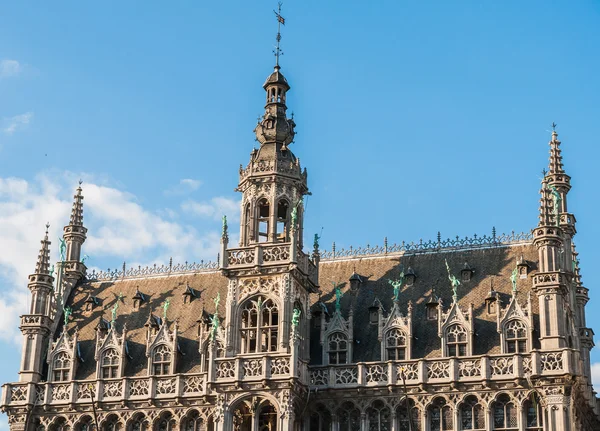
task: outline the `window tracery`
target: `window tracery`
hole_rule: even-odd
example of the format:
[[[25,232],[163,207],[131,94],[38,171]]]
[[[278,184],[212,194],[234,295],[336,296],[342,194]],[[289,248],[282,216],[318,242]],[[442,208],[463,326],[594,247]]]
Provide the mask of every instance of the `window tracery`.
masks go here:
[[[533,393],[530,398],[524,402],[525,417],[525,429],[528,431],[543,431],[543,413],[542,408],[539,397]]]
[[[396,412],[396,416],[398,421],[398,431],[421,431],[421,417],[419,408],[415,406],[414,401],[405,399],[397,408]]]
[[[128,431],[147,431],[148,429],[148,423],[146,419],[143,415],[137,415],[131,423]]]
[[[268,200],[264,198],[258,202],[258,216],[257,220],[258,224],[258,228],[257,233],[258,233],[257,242],[264,242],[268,241],[269,236],[270,220],[270,206]]]
[[[279,315],[278,308],[274,301],[270,299],[264,300],[259,296],[256,300],[252,299],[246,301],[241,310],[241,351],[244,353],[251,353],[270,352],[277,351],[278,346],[279,324]]]
[[[118,352],[114,349],[111,348],[104,351],[102,355],[101,368],[101,375],[103,379],[115,378],[119,377],[119,362],[120,358]]]
[[[174,431],[175,429],[175,420],[170,412],[166,412],[168,413],[164,413],[158,421],[155,426],[155,431]]]
[[[68,381],[69,380],[71,365],[71,359],[69,354],[65,351],[61,351],[56,353],[53,360],[53,381],[58,382]]]
[[[523,353],[527,352],[527,333],[528,329],[526,324],[521,319],[512,319],[505,324],[505,335],[506,353]]]
[[[166,375],[170,374],[171,370],[172,353],[168,346],[164,344],[161,344],[154,348],[152,359],[153,361],[153,375]]]
[[[468,396],[462,404],[460,408],[460,422],[461,430],[485,430],[485,411],[482,405],[480,404],[475,396]]]
[[[61,417],[57,419],[56,419],[54,423],[50,425],[49,430],[50,431],[70,431],[71,429],[70,425],[67,422],[65,418]]]
[[[351,402],[344,402],[337,412],[339,428],[339,431],[360,431],[361,427],[360,420],[360,410]]]
[[[368,427],[368,431],[391,431],[391,413],[389,408],[380,400],[375,400],[367,411]]]
[[[453,418],[452,409],[446,402],[443,398],[437,398],[432,404],[429,408],[429,431],[449,431],[454,429],[453,424]]]
[[[448,327],[446,331],[446,336],[447,356],[467,356],[468,352],[468,346],[467,331],[462,325],[458,324],[453,324]]]
[[[311,414],[309,423],[310,431],[332,431],[332,418],[331,414],[327,408],[320,403]]]
[[[213,424],[212,420],[208,420],[207,424],[197,411],[192,411],[183,419],[181,427],[181,431],[213,431]]]
[[[121,424],[118,419],[119,418],[115,415],[110,415],[102,425],[102,427],[101,427],[103,431],[120,431],[121,429]]]
[[[348,339],[347,335],[341,332],[334,332],[329,336],[328,341],[328,352],[329,364],[335,365],[336,364],[344,364],[348,363]]]
[[[242,401],[233,413],[233,431],[277,431],[277,424],[278,420],[277,416],[277,412],[274,406],[268,401],[262,401],[255,410],[251,406],[248,401]],[[254,410],[257,414],[252,414]]]
[[[511,400],[508,395],[502,393],[498,398],[493,407],[493,430],[500,431],[518,430],[518,425],[517,410],[515,404]]]
[[[405,360],[407,356],[406,353],[407,339],[406,335],[403,331],[398,328],[393,328],[388,330],[385,337],[386,355],[386,360]]]

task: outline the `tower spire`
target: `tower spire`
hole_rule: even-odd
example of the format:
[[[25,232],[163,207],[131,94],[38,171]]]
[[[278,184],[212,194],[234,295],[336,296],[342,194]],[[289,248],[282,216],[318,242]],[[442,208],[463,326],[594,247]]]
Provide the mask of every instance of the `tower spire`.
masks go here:
[[[552,125],[552,134],[551,139],[549,143],[550,147],[550,151],[549,168],[548,174],[551,175],[564,174],[565,172],[563,168],[562,158],[560,146],[561,143],[558,139],[558,133],[556,132],[556,128],[557,124],[553,122]]]
[[[279,58],[283,53],[280,47],[281,35],[280,31],[281,29],[281,24],[285,25],[285,19],[281,15],[281,10],[282,2],[278,2],[278,11],[274,11],[278,23],[278,27],[276,39],[277,43],[274,52],[276,59],[276,68],[279,68]]]
[[[87,229],[83,224],[83,206],[82,181],[80,180],[75,194],[69,224],[63,228],[63,235],[66,245],[66,252],[65,261],[69,263],[65,268],[65,271],[68,276],[72,275],[78,277],[82,276],[85,272],[85,266],[81,261],[81,248],[86,239]]]
[[[50,245],[51,243],[48,238],[48,233],[50,225],[48,222],[46,225],[46,229],[44,238],[41,242],[41,248],[38,257],[35,270],[35,274],[50,275]]]
[[[70,226],[83,226],[83,203],[82,188],[81,186],[83,181],[79,180],[79,185],[74,196],[74,201],[71,214],[70,221]]]

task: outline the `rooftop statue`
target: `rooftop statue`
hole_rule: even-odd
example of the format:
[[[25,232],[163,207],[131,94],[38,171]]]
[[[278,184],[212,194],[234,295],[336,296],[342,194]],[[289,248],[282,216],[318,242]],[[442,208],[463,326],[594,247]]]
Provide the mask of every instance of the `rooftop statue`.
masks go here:
[[[214,301],[215,305],[215,311],[211,319],[211,330],[210,337],[213,342],[216,336],[219,324],[218,310],[220,299],[220,293],[217,293],[217,295],[213,301]]]
[[[117,315],[117,311],[119,307],[119,300],[118,298],[114,305],[111,312],[112,316],[111,317],[111,327],[114,327],[114,324],[116,320]]]
[[[553,200],[554,205],[553,206],[553,213],[555,217],[556,225],[559,226],[560,222],[560,217],[559,217],[561,202],[562,204],[562,198],[560,194],[555,185],[551,184],[547,186],[548,188],[551,192]]]
[[[447,260],[445,260],[445,264],[447,269],[448,275],[449,280],[451,283],[453,294],[453,299],[456,303],[457,299],[457,289],[460,284],[460,281],[452,274],[451,273]]]
[[[301,310],[298,308],[294,308],[293,313],[292,320],[291,324],[292,322],[293,327],[297,327],[299,324],[299,319],[301,315]]]
[[[63,308],[64,316],[64,322],[65,328],[68,323],[70,316],[72,313],[72,309],[69,307],[65,307]]]
[[[53,276],[53,275],[55,268],[54,264],[53,264],[50,269],[49,274],[52,278]]]
[[[399,279],[395,280],[388,280],[389,284],[393,286],[393,298],[392,298],[396,303],[399,299],[399,296],[400,290],[404,282],[405,275],[403,270],[400,274]]]
[[[339,284],[339,285],[334,282],[332,282],[335,290],[335,294],[336,298],[335,303],[335,309],[337,313],[339,313],[341,309],[340,301],[343,296],[343,292],[341,290],[341,284]]]
[[[319,241],[321,237],[317,234],[315,232],[314,237],[314,239],[313,246],[315,250],[318,250],[319,248]]]
[[[222,235],[223,237],[227,236],[228,228],[227,220],[227,216],[225,215],[223,215],[222,220]]]
[[[59,242],[60,258],[61,262],[64,262],[66,259],[66,241],[63,239],[65,238],[59,238]]]
[[[168,309],[170,305],[170,300],[168,299],[166,299],[163,304],[163,320],[166,321]]]
[[[516,294],[517,290],[517,283],[518,273],[518,269],[519,268],[515,267],[512,272],[510,279],[512,283],[512,290],[513,294]]]

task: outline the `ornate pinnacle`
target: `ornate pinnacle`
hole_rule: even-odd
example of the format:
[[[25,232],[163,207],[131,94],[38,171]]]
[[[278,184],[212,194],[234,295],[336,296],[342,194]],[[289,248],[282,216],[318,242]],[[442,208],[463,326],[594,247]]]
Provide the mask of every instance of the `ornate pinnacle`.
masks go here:
[[[81,186],[82,182],[80,179],[79,185],[74,196],[74,201],[71,214],[70,221],[70,225],[75,226],[83,226],[83,201],[82,188]]]
[[[560,146],[561,143],[558,139],[558,134],[555,129],[557,124],[553,123],[552,126],[553,130],[552,131],[551,139],[549,143],[550,147],[549,172],[551,174],[564,174],[561,151]]]
[[[51,243],[48,238],[48,232],[50,226],[48,222],[46,225],[46,229],[44,238],[41,242],[42,245],[39,253],[36,265],[35,274],[43,274],[50,275],[50,245]]]

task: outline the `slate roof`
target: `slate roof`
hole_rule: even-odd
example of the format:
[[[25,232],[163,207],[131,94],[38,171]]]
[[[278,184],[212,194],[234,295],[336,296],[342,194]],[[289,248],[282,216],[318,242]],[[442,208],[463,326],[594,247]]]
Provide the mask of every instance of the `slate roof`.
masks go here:
[[[316,302],[321,300],[332,314],[334,310],[335,296],[332,282],[343,283],[341,305],[342,315],[347,319],[350,309],[354,310],[354,362],[380,360],[380,350],[376,326],[369,323],[369,308],[377,298],[387,314],[392,308],[393,290],[387,280],[397,279],[401,268],[412,267],[417,277],[413,285],[403,287],[400,293],[401,311],[406,314],[408,300],[413,303],[413,358],[441,356],[440,340],[437,334],[437,320],[426,320],[425,305],[434,289],[443,302],[445,310],[450,306],[452,293],[444,261],[447,260],[453,273],[460,279],[460,271],[466,262],[474,272],[470,281],[462,282],[458,289],[459,303],[465,310],[473,302],[475,327],[474,354],[500,353],[499,336],[496,330],[496,316],[486,314],[485,299],[489,295],[491,281],[504,307],[509,303],[511,289],[510,276],[517,260],[523,256],[531,268],[528,278],[518,280],[520,304],[525,302],[531,285],[530,278],[537,268],[537,249],[530,243],[516,245],[456,251],[444,250],[435,253],[397,254],[385,256],[323,260],[320,266],[321,295],[312,295],[313,310],[322,309]],[[89,282],[79,285],[71,295],[69,302],[74,311],[69,326],[70,332],[78,328],[81,353],[84,361],[78,367],[76,379],[92,379],[96,368],[94,359],[96,327],[101,317],[110,321],[110,310],[121,295],[123,299],[118,309],[116,327],[120,331],[126,322],[130,360],[126,361],[125,376],[137,376],[146,375],[146,322],[150,313],[162,317],[164,300],[171,300],[166,319],[170,322],[178,321],[179,344],[182,355],[178,360],[178,372],[198,372],[200,367],[198,339],[198,321],[204,313],[214,313],[213,298],[220,292],[223,305],[226,297],[227,279],[216,271],[134,279]],[[311,329],[311,363],[320,365],[322,353],[319,338],[319,330],[313,322]],[[351,291],[349,280],[355,270],[364,280],[356,291]],[[139,309],[134,309],[132,299],[138,289],[146,298]],[[95,297],[99,305],[90,312],[83,311],[89,294]],[[184,294],[188,285],[199,295],[189,303],[184,303]],[[537,321],[537,297],[532,297],[535,323]]]

